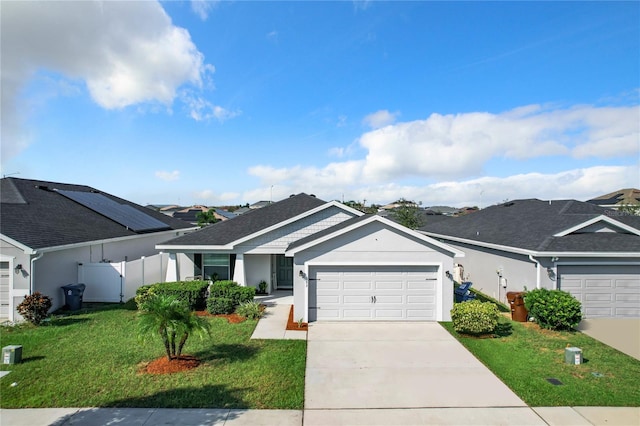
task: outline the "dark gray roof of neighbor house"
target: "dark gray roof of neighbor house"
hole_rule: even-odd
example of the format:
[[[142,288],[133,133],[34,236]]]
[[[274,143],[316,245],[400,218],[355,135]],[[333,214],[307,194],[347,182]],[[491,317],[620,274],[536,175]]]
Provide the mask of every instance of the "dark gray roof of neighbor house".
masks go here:
[[[583,233],[579,231],[563,237],[554,237],[554,235],[579,225],[593,218],[603,215],[640,230],[640,217],[623,215],[617,212],[588,203],[574,200],[562,200],[544,201],[536,199],[523,199],[489,207],[473,214],[435,223],[428,223],[419,229],[426,233],[458,238],[481,243],[487,243],[534,251],[554,252],[558,251],[577,252],[619,252],[640,251],[640,236],[625,232],[609,232]]]
[[[304,193],[296,195],[258,209],[254,209],[231,219],[215,223],[192,233],[167,241],[162,245],[175,246],[191,245],[195,246],[206,245],[225,245],[287,220],[327,203],[322,200]]]
[[[0,182],[0,208],[2,217],[0,221],[0,233],[32,249],[37,249],[88,242],[169,230],[191,228],[189,224],[128,201],[100,191],[88,186],[15,178],[2,178]],[[64,190],[74,193],[94,194],[98,197],[105,197],[120,206],[125,205],[127,214],[133,215],[137,218],[142,218],[155,225],[154,229],[137,232],[63,195]]]

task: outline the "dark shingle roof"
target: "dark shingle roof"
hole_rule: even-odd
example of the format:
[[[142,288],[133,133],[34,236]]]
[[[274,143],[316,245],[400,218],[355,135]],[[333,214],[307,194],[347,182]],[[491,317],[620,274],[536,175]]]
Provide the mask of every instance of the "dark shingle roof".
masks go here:
[[[231,219],[215,223],[197,231],[171,240],[162,244],[171,246],[194,245],[225,245],[287,220],[327,203],[315,197],[302,193],[258,209],[255,209]]]
[[[588,203],[572,200],[543,201],[535,199],[513,201],[484,209],[474,214],[436,223],[427,224],[419,229],[427,233],[459,238],[468,240],[536,251],[605,252],[640,251],[640,236],[629,233],[602,232],[594,233],[577,233],[561,237],[554,237],[554,235],[579,225],[593,218],[603,215],[640,230],[640,217],[615,215],[617,212]]]
[[[55,191],[56,189],[61,190],[98,193],[120,204],[128,205],[145,214],[166,224],[168,229],[180,229],[191,228],[189,224],[87,186],[14,178],[2,178],[0,182],[0,203],[1,208],[0,233],[33,249],[38,249],[129,236],[137,234],[124,226],[92,210],[77,203]]]

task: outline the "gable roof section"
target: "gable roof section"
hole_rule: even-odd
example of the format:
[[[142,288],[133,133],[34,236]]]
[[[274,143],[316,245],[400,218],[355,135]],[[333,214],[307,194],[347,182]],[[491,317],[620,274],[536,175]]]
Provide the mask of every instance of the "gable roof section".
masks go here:
[[[513,201],[484,209],[474,214],[436,223],[431,223],[421,227],[420,231],[431,236],[470,244],[528,254],[557,251],[576,253],[592,253],[596,252],[623,253],[640,252],[640,217],[628,216],[616,216],[616,212],[589,203],[572,200],[543,201],[535,199]],[[597,222],[605,223],[622,232],[600,232],[580,233],[580,231]]]
[[[402,233],[409,235],[429,244],[435,246],[453,254],[457,257],[463,257],[464,253],[457,249],[418,232],[414,231],[395,222],[380,216],[367,214],[359,217],[355,217],[301,239],[289,245],[285,254],[290,256],[321,243],[327,241],[373,222],[380,222]]]
[[[80,204],[64,196],[55,190],[84,192],[99,194],[118,204],[123,205],[129,210],[134,210],[166,225],[163,231],[192,228],[189,224],[87,186],[16,178],[2,178],[0,182],[0,198],[2,217],[0,224],[0,233],[9,240],[21,246],[35,250],[126,237],[132,237],[139,234],[91,209]]]
[[[196,247],[226,248],[231,249],[235,245],[276,229],[326,208],[336,206],[355,215],[364,214],[334,201],[327,202],[304,193],[299,194],[261,208],[252,210],[229,220],[215,223],[197,231],[171,240],[157,246],[158,249],[168,249]]]
[[[587,201],[589,203],[605,206],[640,205],[640,190],[633,188],[626,188],[603,195]]]

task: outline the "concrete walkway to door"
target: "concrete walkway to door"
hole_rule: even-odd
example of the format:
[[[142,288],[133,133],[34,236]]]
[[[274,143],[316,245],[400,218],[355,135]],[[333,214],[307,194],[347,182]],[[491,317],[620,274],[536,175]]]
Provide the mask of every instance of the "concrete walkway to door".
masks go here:
[[[315,323],[309,326],[305,394],[305,409],[366,409],[452,407],[526,407],[525,403],[445,330],[437,323],[355,323],[342,322],[338,323]]]

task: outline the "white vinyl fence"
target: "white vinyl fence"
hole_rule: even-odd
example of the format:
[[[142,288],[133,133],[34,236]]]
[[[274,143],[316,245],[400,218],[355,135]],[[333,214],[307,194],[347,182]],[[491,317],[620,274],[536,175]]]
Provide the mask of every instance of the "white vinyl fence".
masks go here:
[[[169,256],[165,252],[131,261],[111,263],[88,263],[78,264],[78,283],[84,283],[86,287],[83,296],[83,302],[125,302],[135,296],[136,291],[140,286],[164,281]]]

